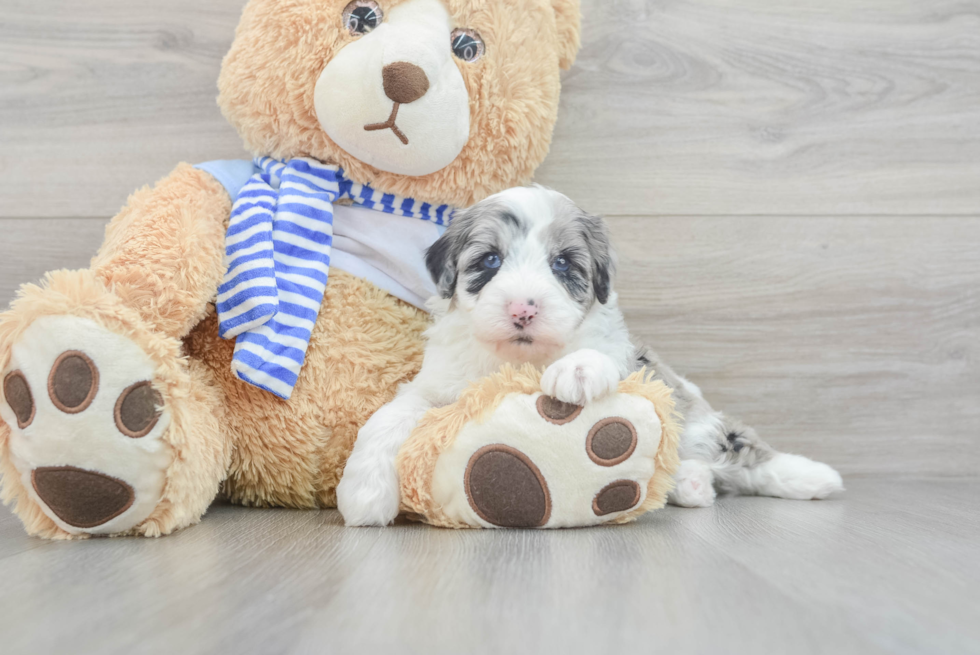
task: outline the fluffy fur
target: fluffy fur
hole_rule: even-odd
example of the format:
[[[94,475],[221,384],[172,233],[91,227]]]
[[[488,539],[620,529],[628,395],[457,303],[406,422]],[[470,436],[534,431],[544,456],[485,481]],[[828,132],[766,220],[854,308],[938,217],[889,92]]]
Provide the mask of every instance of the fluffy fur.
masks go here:
[[[440,455],[452,446],[455,437],[468,422],[482,422],[496,409],[507,395],[514,393],[531,394],[541,389],[541,371],[527,363],[518,369],[506,364],[500,371],[478,381],[465,390],[452,406],[430,410],[421,420],[409,439],[399,450],[396,463],[401,485],[402,510],[417,516],[428,523],[442,527],[467,528],[472,526],[449,518],[431,496],[433,472]],[[640,506],[614,519],[614,523],[626,523],[647,512],[664,506],[678,466],[677,445],[680,433],[680,418],[673,410],[674,404],[669,388],[661,382],[648,380],[647,371],[641,370],[617,384],[617,392],[643,397],[655,406],[661,425],[661,439],[655,460],[656,474],[648,481],[646,499]]]
[[[799,456],[778,453],[762,441],[752,429],[712,409],[696,386],[683,379],[646,348],[638,348],[629,336],[613,287],[614,259],[604,221],[579,210],[569,199],[554,191],[539,187],[510,189],[468,210],[428,252],[428,264],[442,295],[431,304],[436,321],[426,334],[428,342],[420,375],[401,388],[395,400],[377,413],[361,430],[338,491],[338,505],[348,525],[385,525],[396,517],[399,488],[393,458],[425,410],[454,403],[469,384],[507,365],[530,364],[547,367],[541,379],[541,391],[567,403],[584,404],[613,392],[627,375],[648,366],[674,393],[684,424],[680,447],[682,461],[672,502],[685,506],[712,505],[716,490],[802,499],[822,498],[842,488],[840,476],[828,466]]]
[[[561,68],[570,68],[579,46],[578,0],[449,0],[445,2],[455,26],[477,30],[486,44],[486,54],[474,63],[457,62],[470,96],[470,139],[456,160],[442,170],[416,178],[383,171],[355,158],[337,146],[320,127],[314,104],[313,90],[324,67],[337,52],[357,38],[345,30],[339,18],[349,0],[252,0],[246,7],[232,47],[224,62],[219,82],[221,109],[254,153],[281,158],[307,156],[341,165],[352,178],[385,192],[464,207],[511,186],[527,182],[548,151],[551,131],[557,116]],[[402,4],[405,0],[381,0],[384,10]]]
[[[228,370],[234,344],[218,339],[213,302],[224,269],[222,245],[232,203],[222,186],[204,172],[182,165],[153,188],[137,192],[108,228],[105,242],[89,270],[52,273],[42,286],[27,285],[12,308],[0,317],[0,371],[7,367],[12,346],[35,319],[50,315],[85,317],[139,345],[158,368],[153,381],[173,419],[166,438],[173,456],[161,504],[133,533],[156,537],[197,522],[220,489],[234,502],[254,506],[329,507],[335,503],[335,489],[360,426],[420,368],[427,316],[361,279],[333,270],[301,378],[289,404],[236,380]],[[348,0],[250,0],[219,79],[220,106],[253,153],[285,158],[309,156],[341,165],[351,177],[379,189],[437,203],[464,206],[530,177],[547,153],[558,107],[560,66],[570,67],[578,47],[578,1],[566,0],[447,0],[454,26],[477,29],[487,46],[485,55],[474,63],[457,62],[469,96],[470,136],[459,157],[446,168],[424,177],[409,177],[379,170],[339,149],[320,128],[314,108],[315,84],[326,64],[356,38],[344,29],[341,16]],[[52,538],[68,538],[28,497],[8,456],[10,428],[0,421],[0,469],[3,501],[12,503],[29,533]],[[388,9],[409,0],[378,0]]]
[[[120,302],[91,271],[58,271],[48,275],[43,286],[25,285],[9,311],[0,316],[0,344],[11,344],[37,319],[43,316],[68,315],[89,319],[103,327],[136,343],[157,366],[154,384],[171,410],[172,422],[164,437],[173,454],[173,462],[168,469],[163,497],[153,514],[131,533],[149,536],[157,536],[196,522],[213,500],[229,463],[231,444],[212,412],[216,403],[215,390],[206,386],[180,354],[181,341],[154,331],[135,310]],[[50,538],[66,538],[70,536],[55,525],[29,498],[10,462],[6,428],[0,436],[0,459],[3,463],[3,502],[15,502],[15,509],[29,533]],[[6,368],[10,353],[8,347],[0,350],[0,370]]]

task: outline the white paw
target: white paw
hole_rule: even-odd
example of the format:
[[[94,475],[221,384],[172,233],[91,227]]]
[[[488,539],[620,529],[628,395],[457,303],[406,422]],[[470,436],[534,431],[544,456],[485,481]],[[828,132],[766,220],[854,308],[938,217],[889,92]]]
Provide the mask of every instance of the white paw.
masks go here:
[[[814,461],[800,455],[778,453],[772,459],[758,467],[757,494],[799,500],[823,499],[833,493],[844,489],[842,479],[838,472],[826,464]]]
[[[400,488],[398,475],[393,462],[387,461],[383,458],[362,456],[355,452],[348,461],[341,480],[337,488],[337,498],[338,508],[343,516],[347,526],[387,526],[398,516],[400,505]]]
[[[716,494],[713,484],[713,475],[709,467],[706,463],[696,460],[682,460],[675,475],[676,486],[673,491],[669,494],[668,501],[672,504],[684,507],[708,507],[713,505]]]
[[[591,349],[582,349],[564,357],[547,368],[541,380],[542,392],[563,402],[581,406],[615,392],[620,380],[619,371],[614,361],[608,356]]]

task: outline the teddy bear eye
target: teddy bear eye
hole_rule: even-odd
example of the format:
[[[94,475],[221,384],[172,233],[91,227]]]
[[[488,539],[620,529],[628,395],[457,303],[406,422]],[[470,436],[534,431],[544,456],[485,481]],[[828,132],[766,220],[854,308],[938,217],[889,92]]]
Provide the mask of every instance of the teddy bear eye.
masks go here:
[[[455,29],[451,35],[451,43],[454,55],[458,58],[466,62],[472,63],[482,57],[485,51],[485,46],[483,40],[476,31],[468,29]]]
[[[381,24],[383,20],[383,13],[378,3],[372,0],[354,0],[347,5],[343,12],[343,24],[352,35],[364,34],[370,32]]]

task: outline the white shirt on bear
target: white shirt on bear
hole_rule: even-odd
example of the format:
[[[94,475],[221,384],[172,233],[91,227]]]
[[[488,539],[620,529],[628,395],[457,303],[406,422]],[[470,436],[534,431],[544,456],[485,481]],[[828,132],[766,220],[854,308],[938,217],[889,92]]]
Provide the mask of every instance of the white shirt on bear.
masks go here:
[[[331,267],[365,279],[396,297],[425,311],[425,302],[437,292],[425,265],[425,251],[445,232],[445,227],[416,218],[393,215],[358,206],[347,206],[334,204],[333,244],[331,254]],[[234,199],[256,170],[252,162],[244,160],[210,161],[196,166],[216,178]]]

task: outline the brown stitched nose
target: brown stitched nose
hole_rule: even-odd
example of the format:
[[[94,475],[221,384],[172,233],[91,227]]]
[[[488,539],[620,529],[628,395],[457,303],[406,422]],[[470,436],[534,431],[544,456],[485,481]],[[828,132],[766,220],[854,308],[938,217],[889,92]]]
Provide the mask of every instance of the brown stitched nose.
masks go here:
[[[429,81],[423,69],[413,64],[406,62],[395,62],[384,67],[382,72],[384,89],[387,96],[396,103],[405,104],[413,102],[424,96],[429,88]]]

